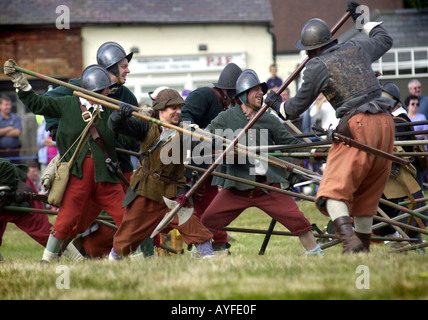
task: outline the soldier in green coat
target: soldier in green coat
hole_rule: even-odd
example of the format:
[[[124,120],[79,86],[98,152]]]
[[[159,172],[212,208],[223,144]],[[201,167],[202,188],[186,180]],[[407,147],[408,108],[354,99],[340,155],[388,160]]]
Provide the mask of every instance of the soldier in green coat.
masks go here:
[[[47,261],[57,260],[64,241],[75,238],[79,234],[86,230],[100,212],[86,209],[89,198],[112,216],[116,225],[120,226],[124,211],[122,204],[124,193],[119,179],[115,174],[111,173],[106,165],[106,156],[98,143],[91,136],[84,146],[71,170],[71,175],[62,200],[55,223],[44,252],[42,260]],[[56,98],[37,95],[32,89],[27,79],[22,73],[15,70],[16,63],[11,59],[4,64],[5,75],[9,76],[18,92],[18,98],[34,113],[60,119],[57,134],[57,145],[60,155],[64,156],[63,161],[69,161],[77,147],[74,143],[79,137],[86,126],[83,111],[90,113],[97,121],[96,128],[104,144],[106,151],[113,162],[117,162],[115,140],[115,134],[107,126],[108,119],[113,110],[104,108],[90,101],[74,96],[67,96]],[[112,84],[108,72],[102,67],[95,64],[86,68],[82,74],[82,88],[108,96]]]
[[[202,216],[201,221],[213,233],[229,224],[239,216],[242,211],[249,207],[258,207],[283,225],[298,237],[306,250],[306,254],[322,254],[322,250],[316,242],[312,230],[311,224],[300,210],[292,197],[281,193],[272,192],[243,183],[216,177],[213,180],[213,184],[221,186],[221,190]],[[226,134],[232,132],[235,134],[244,128],[262,106],[263,96],[267,91],[267,83],[261,83],[256,73],[249,69],[242,72],[236,83],[237,99],[238,105],[219,114],[206,129],[212,133],[219,135],[222,131],[225,137],[234,139]],[[240,161],[238,155],[238,159],[226,160],[218,166],[217,171],[233,176],[273,186],[280,187],[280,183],[288,183],[292,176],[284,169],[261,163],[257,160],[251,163],[249,158]],[[279,144],[301,144],[300,140],[292,136],[275,116],[265,112],[249,130],[246,137],[248,146],[255,146]]]

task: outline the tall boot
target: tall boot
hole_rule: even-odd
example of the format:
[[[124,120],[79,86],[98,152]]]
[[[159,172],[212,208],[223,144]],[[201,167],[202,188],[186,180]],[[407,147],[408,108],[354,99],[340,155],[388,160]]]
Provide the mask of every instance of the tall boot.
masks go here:
[[[363,251],[364,249],[363,245],[360,239],[356,235],[353,230],[351,218],[348,216],[341,216],[333,221],[334,226],[336,227],[336,231],[339,235],[342,242],[343,248],[342,254],[357,253]]]
[[[363,251],[368,253],[369,252],[370,252],[371,234],[362,233],[354,231],[357,236],[361,241],[363,245],[364,250]]]

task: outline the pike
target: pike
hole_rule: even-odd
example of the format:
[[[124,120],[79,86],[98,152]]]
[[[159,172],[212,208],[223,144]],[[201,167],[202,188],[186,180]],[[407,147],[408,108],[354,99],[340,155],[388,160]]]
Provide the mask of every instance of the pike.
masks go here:
[[[267,154],[272,156],[279,157],[286,157],[301,158],[322,157],[326,157],[328,156],[328,152],[273,152]],[[405,157],[414,156],[412,157],[419,156],[428,156],[428,151],[426,152],[394,152],[393,154],[394,156]]]
[[[266,103],[261,108],[236,137],[233,141],[223,152],[216,160],[206,171],[196,183],[192,187],[185,195],[186,198],[190,198],[203,184],[217,167],[225,156],[236,146],[238,142],[256,122],[264,113],[269,107]],[[151,236],[152,238],[156,236],[161,230],[167,226],[169,222],[173,219],[175,215],[180,209],[181,205],[177,205],[174,209],[165,215],[164,219],[160,222]],[[309,61],[309,57],[307,57],[300,65],[289,77],[281,86],[277,91],[278,95],[288,87],[288,86],[303,69],[306,63]],[[346,13],[340,20],[333,28],[331,32],[333,34],[345,23],[350,16],[350,12],[346,12]]]
[[[225,154],[229,153],[233,149],[238,152],[243,152],[247,155],[255,158],[261,161],[265,161],[275,166],[285,169],[290,172],[294,172],[304,176],[308,179],[314,179],[321,180],[321,176],[317,173],[311,171],[304,168],[280,159],[271,156],[265,157],[247,151],[247,148],[243,149],[244,146],[240,145],[236,146],[245,131],[241,131],[232,143],[228,145],[225,150],[213,163],[210,173],[205,172],[202,176],[184,196],[188,199],[192,196],[205,180],[223,159]],[[170,200],[165,197],[163,198],[165,203],[171,211],[168,212],[160,222],[151,236],[153,238],[164,228],[171,222],[177,214],[179,218],[179,225],[181,225],[187,221],[193,214],[193,208],[183,208],[182,204],[176,201]],[[210,138],[171,124],[165,123],[157,119],[149,117],[133,111],[132,114],[134,116],[177,131],[194,136],[201,140],[212,142]],[[119,105],[106,101],[105,96],[97,97],[85,94],[79,91],[75,91],[72,93],[76,96],[91,100],[102,105],[119,111]]]
[[[59,213],[58,212],[54,210],[40,209],[24,207],[10,206],[4,206],[1,210],[6,210],[14,212],[28,213],[35,212],[33,213],[38,213],[52,215],[56,215]],[[108,222],[108,218],[107,220],[106,217],[98,216],[94,221],[100,224],[110,228],[114,230],[117,230],[117,226],[113,224]]]
[[[207,170],[201,177],[184,196],[187,199],[191,197],[203,184],[205,181],[217,167],[226,155],[233,149],[235,149],[238,142],[264,113],[269,107],[268,105],[264,104],[261,108],[243,129],[227,147],[223,152]],[[163,229],[168,225],[179,212],[183,213],[183,205],[177,202],[175,206],[171,211],[167,213],[155,229],[151,236],[153,238]],[[278,95],[288,87],[288,86],[303,69],[306,64],[309,60],[309,57],[306,57],[299,66],[280,87],[277,91]],[[86,90],[80,87],[74,86],[73,90],[75,90],[74,94],[79,96],[80,91],[94,97],[98,96],[99,99],[113,103],[117,103],[114,99],[102,95],[96,94],[92,91]],[[26,73],[48,81],[64,85],[70,85],[55,79],[33,72],[29,73],[29,71],[16,66],[15,70]],[[342,18],[338,22],[331,30],[332,35],[347,21],[350,16],[350,12],[346,12]],[[131,115],[138,115],[135,111]],[[187,219],[189,219],[191,215],[187,214]],[[168,127],[165,123],[161,125]],[[159,124],[159,119],[155,123]]]
[[[291,149],[310,148],[331,148],[331,141],[324,140],[322,141],[318,141],[310,143],[306,143],[293,145],[293,148],[289,145],[273,145],[251,146],[248,147],[249,150],[254,150],[263,149],[268,151],[273,150],[286,150]],[[399,141],[394,141],[394,146],[411,146],[428,145],[428,140],[403,140]]]

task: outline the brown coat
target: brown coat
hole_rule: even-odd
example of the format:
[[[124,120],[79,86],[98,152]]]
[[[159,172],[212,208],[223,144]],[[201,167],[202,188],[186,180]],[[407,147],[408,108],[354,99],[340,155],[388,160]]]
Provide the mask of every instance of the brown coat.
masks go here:
[[[130,186],[138,195],[143,196],[160,203],[164,203],[163,196],[173,200],[177,195],[177,190],[179,186],[184,186],[185,182],[183,160],[181,148],[181,136],[177,133],[169,142],[162,147],[156,149],[145,157],[132,176]],[[148,130],[146,138],[140,144],[141,151],[143,152],[149,149],[160,135],[159,126],[151,123]],[[179,159],[178,163],[168,163],[165,152],[171,156],[171,152],[179,151]]]

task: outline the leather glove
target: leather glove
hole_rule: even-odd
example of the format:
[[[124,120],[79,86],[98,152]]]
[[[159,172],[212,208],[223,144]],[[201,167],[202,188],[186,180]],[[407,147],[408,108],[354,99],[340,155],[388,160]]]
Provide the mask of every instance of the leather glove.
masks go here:
[[[130,105],[126,103],[120,103],[119,106],[119,112],[118,112],[121,118],[129,118],[132,116],[132,112],[135,111],[133,106]]]
[[[283,101],[282,102],[282,98],[280,95],[273,91],[270,91],[267,96],[265,102],[270,108],[274,110],[279,114],[281,114],[280,109],[280,107]]]
[[[360,4],[354,1],[347,0],[347,12],[350,12],[351,16],[354,21],[355,22],[361,14],[362,13],[356,13],[356,9],[360,6]]]
[[[29,83],[27,79],[22,72],[20,72],[16,71],[14,67],[18,65],[17,64],[13,59],[8,59],[4,64],[4,74],[9,77],[13,83],[13,85],[15,88],[20,90],[26,88],[28,89],[29,85]]]

